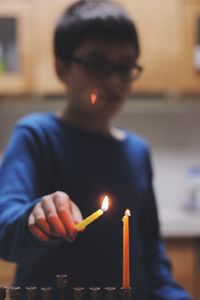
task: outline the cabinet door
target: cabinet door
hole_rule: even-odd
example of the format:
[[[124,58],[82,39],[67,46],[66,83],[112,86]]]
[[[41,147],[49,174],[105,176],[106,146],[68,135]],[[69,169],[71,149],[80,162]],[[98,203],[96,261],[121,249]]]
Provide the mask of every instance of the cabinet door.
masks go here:
[[[184,55],[184,59],[183,63],[185,64],[184,77],[184,89],[186,93],[200,93],[200,0],[190,2],[189,1],[185,3],[183,8],[184,20],[184,43],[183,47]]]
[[[5,94],[18,94],[27,93],[30,88],[30,26],[29,5],[21,2],[16,3],[16,1],[11,3],[2,1],[4,2],[0,2],[0,95]]]
[[[72,1],[66,0],[35,0],[34,9],[38,12],[34,19],[35,25],[32,29],[33,34],[35,37],[35,41],[33,55],[33,65],[32,72],[33,76],[32,81],[33,86],[32,87],[34,92],[42,94],[61,93],[64,91],[64,88],[56,76],[54,68],[53,42],[53,34],[56,22],[59,17],[64,10]]]
[[[14,263],[10,263],[6,261],[2,260],[0,260],[0,279],[1,277],[0,285],[3,286],[7,286],[12,285],[12,282],[14,278],[15,268],[16,270],[16,265]]]
[[[179,92],[182,84],[182,69],[183,71],[182,58],[183,54],[182,49],[182,43],[183,33],[182,28],[183,24],[183,20],[180,1],[172,0],[133,0],[135,1],[127,0],[123,0],[122,3],[128,10],[131,15],[135,20],[138,28],[141,44],[141,57],[140,59],[141,63],[144,67],[144,72],[140,80],[134,84],[136,90],[143,92]]]
[[[167,253],[171,261],[172,265],[173,274],[177,282],[182,285],[186,289],[187,289],[194,298],[195,299],[200,299],[200,280],[199,257],[199,238],[173,238],[165,240],[166,244]]]

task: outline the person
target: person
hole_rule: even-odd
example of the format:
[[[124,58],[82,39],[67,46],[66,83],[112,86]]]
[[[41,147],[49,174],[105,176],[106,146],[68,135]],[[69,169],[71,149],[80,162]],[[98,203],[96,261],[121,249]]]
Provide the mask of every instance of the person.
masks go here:
[[[130,94],[132,82],[138,78],[143,68],[138,63],[140,51],[139,39],[134,22],[120,4],[107,0],[80,0],[72,3],[59,19],[54,32],[54,48],[56,73],[66,89],[66,106],[62,111],[56,112],[34,113],[24,117],[17,122],[4,155],[0,176],[0,257],[18,264],[14,284],[22,287],[33,285],[39,286],[54,285],[56,274],[68,274],[71,286],[113,286],[120,287],[122,283],[122,218],[125,210],[129,208],[132,214],[130,221],[131,284],[135,300],[186,300],[191,299],[188,293],[176,283],[171,273],[171,268],[161,239],[155,199],[152,182],[152,171],[149,144],[143,138],[125,128],[116,127],[112,123],[112,119],[124,104]],[[97,220],[91,224],[82,232],[78,232],[76,224],[99,208],[103,195],[108,195],[110,202],[109,209]]]

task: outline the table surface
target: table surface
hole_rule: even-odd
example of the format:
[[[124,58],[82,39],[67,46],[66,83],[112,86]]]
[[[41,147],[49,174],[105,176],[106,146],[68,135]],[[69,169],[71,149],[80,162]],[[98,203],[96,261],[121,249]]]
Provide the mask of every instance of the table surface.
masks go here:
[[[160,209],[159,212],[159,217],[160,223],[161,233],[164,238],[177,237],[200,237],[200,211],[193,211],[187,210],[180,208],[176,208],[174,209]]]

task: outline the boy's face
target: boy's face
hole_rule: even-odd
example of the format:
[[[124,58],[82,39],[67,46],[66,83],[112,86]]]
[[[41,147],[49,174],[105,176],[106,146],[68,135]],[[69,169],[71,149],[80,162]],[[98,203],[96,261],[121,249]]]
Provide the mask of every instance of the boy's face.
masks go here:
[[[69,100],[69,106],[73,113],[81,114],[81,117],[100,118],[108,122],[110,118],[117,113],[128,96],[130,92],[131,80],[132,71],[138,71],[136,67],[135,68],[136,61],[132,44],[128,42],[121,43],[117,42],[98,41],[94,40],[89,40],[82,43],[74,52],[73,57],[69,65],[65,67],[62,78],[61,79],[68,88]]]

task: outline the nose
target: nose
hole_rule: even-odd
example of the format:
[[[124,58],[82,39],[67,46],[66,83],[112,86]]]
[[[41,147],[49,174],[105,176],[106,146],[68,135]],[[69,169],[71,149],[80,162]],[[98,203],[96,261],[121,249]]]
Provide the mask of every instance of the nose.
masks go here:
[[[130,89],[130,82],[123,80],[117,72],[112,72],[109,76],[104,79],[103,78],[102,84],[102,88],[106,90],[109,93],[114,94],[112,93],[117,94],[122,95],[120,94],[125,94],[129,93]]]
[[[101,82],[101,89],[104,94],[107,98],[107,99],[119,102],[119,101],[122,102],[129,96],[130,92],[130,84],[128,84],[122,80],[120,80],[120,77],[116,74],[113,73],[110,77]]]
[[[124,86],[124,82],[123,81],[120,77],[118,73],[113,71],[111,74],[104,79],[103,78],[103,83],[105,87],[109,87],[111,89],[118,89],[123,87]]]

